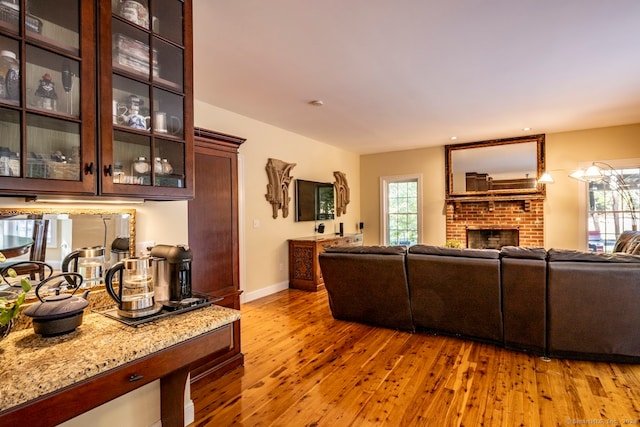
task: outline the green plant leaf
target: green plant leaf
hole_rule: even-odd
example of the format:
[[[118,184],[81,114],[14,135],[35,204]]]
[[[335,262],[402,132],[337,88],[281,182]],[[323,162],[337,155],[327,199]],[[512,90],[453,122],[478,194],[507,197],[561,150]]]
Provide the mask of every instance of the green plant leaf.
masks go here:
[[[3,310],[1,311],[0,312],[0,325],[5,325],[9,323],[13,317],[11,310]]]
[[[25,293],[30,291],[32,287],[28,278],[22,278],[21,281],[21,286],[23,290]]]

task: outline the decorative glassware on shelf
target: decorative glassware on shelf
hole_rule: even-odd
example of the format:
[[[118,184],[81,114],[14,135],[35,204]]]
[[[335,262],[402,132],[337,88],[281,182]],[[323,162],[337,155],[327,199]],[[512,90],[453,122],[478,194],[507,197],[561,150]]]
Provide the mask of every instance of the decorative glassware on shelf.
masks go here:
[[[140,156],[133,162],[132,169],[132,175],[135,176],[149,175],[151,170],[150,164],[146,157]]]
[[[45,110],[52,111],[57,111],[57,102],[58,98],[57,94],[55,90],[55,83],[53,82],[49,73],[45,73],[39,83],[38,87],[35,92],[36,100],[37,107]]]
[[[0,146],[0,176],[19,176],[20,172],[20,153],[11,151],[8,147]]]
[[[122,162],[115,161],[117,162],[114,162],[113,181],[115,183],[124,183],[125,181],[125,174],[123,164]]]
[[[148,9],[141,3],[137,1],[126,0],[121,2],[119,10],[119,14],[125,19],[137,25],[147,28],[149,28],[149,16]]]
[[[173,172],[173,168],[171,164],[167,161],[169,160],[165,158],[163,159],[162,160],[162,173],[167,175],[172,173]]]
[[[7,1],[0,1],[0,20],[6,23],[17,27],[20,19],[19,12],[19,5],[17,4],[17,0]],[[40,34],[42,30],[42,21],[38,18],[27,13],[25,19],[26,30]]]
[[[154,172],[156,175],[159,174],[163,174],[163,172],[162,161],[160,157],[156,157],[154,161]]]
[[[12,101],[18,101],[20,96],[20,89],[19,66],[16,54],[14,52],[7,50],[2,50],[0,53],[0,98]]]

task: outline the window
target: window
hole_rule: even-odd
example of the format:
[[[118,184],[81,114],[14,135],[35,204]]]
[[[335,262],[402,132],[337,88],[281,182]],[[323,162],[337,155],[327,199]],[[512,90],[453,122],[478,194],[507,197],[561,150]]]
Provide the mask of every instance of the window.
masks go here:
[[[640,168],[601,169],[602,179],[588,183],[588,242],[589,250],[593,252],[611,252],[618,237],[623,231],[634,229],[638,226],[640,207],[640,190],[638,186],[640,182]]]
[[[409,246],[418,243],[420,234],[421,222],[421,176],[417,175],[413,176],[381,177],[382,209],[382,227],[383,245],[404,245]]]

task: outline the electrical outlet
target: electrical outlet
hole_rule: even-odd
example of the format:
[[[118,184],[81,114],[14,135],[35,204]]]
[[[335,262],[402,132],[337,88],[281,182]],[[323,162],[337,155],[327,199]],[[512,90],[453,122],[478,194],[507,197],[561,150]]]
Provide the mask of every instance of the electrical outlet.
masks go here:
[[[279,268],[281,272],[284,271],[284,263],[280,263]]]

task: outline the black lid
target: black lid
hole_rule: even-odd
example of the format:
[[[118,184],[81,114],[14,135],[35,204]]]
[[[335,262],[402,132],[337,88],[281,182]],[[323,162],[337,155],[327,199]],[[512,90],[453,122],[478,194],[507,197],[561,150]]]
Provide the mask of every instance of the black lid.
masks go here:
[[[112,250],[127,251],[129,251],[129,247],[130,243],[128,237],[118,237],[112,242],[111,246]]]
[[[153,257],[165,258],[171,264],[176,264],[184,262],[190,262],[192,258],[192,253],[188,246],[189,245],[167,245],[161,244],[153,247],[150,254]]]

